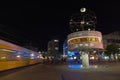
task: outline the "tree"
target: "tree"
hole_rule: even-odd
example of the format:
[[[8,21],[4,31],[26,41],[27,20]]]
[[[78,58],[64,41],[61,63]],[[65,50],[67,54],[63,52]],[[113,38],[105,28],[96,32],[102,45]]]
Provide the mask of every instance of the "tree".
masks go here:
[[[115,54],[118,54],[119,53],[119,49],[118,49],[120,46],[117,44],[112,44],[108,45],[106,49],[105,54],[109,56],[110,56],[112,53],[115,59]]]

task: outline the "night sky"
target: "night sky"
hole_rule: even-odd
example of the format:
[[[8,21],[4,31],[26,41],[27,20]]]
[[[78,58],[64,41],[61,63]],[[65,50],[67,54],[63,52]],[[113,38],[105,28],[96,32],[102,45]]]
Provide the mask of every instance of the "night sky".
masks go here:
[[[75,13],[79,13],[79,11],[81,7],[85,7],[95,12],[97,17],[97,21],[96,30],[100,31],[104,34],[106,34],[110,33],[114,31],[120,31],[120,6],[119,2],[112,1],[108,1],[108,0],[105,2],[105,0],[104,1],[100,0],[100,2],[97,0],[90,0],[74,1],[76,0],[71,1],[67,0],[69,1],[63,1],[59,2],[59,1],[54,2],[56,1],[37,2],[33,1],[25,2],[14,2],[13,6],[12,3],[13,2],[4,2],[5,5],[4,6],[0,8],[0,38],[1,38],[19,45],[24,46],[32,44],[34,47],[38,47],[41,50],[46,50],[48,41],[52,39],[59,39],[61,48],[63,42],[66,38],[69,33],[71,33],[69,26],[69,24],[70,16]]]

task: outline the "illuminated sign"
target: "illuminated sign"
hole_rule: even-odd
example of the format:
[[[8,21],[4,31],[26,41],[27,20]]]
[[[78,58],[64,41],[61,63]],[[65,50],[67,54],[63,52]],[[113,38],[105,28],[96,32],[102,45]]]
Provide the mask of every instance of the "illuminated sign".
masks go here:
[[[80,31],[76,32],[69,34],[67,38],[68,40],[68,50],[72,51],[75,50],[80,51],[78,50],[88,49],[92,49],[90,48],[95,49],[103,49],[102,36],[101,32],[97,31]]]
[[[86,37],[82,38],[76,38],[69,40],[68,41],[69,44],[74,44],[84,42],[101,42],[100,38],[96,37]]]

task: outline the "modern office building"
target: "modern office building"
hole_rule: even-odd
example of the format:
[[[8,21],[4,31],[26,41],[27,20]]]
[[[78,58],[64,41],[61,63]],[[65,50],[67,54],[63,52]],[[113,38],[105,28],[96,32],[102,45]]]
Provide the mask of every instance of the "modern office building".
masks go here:
[[[117,31],[110,33],[106,35],[103,35],[103,41],[104,47],[106,50],[107,45],[114,44],[114,43],[120,45],[120,31]]]
[[[49,41],[48,44],[48,48],[47,52],[49,56],[51,56],[59,53],[59,40],[57,39],[53,39]]]

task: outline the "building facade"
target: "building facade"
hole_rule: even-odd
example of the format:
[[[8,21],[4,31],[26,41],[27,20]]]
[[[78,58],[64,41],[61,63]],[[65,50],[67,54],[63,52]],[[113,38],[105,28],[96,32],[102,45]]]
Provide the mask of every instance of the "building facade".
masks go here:
[[[48,43],[48,48],[47,52],[49,56],[55,55],[59,53],[59,40],[57,39],[52,39],[54,40],[50,40]]]
[[[106,49],[107,45],[113,44],[117,44],[120,45],[120,31],[116,31],[109,34],[105,35],[103,35],[103,39],[104,49]]]

